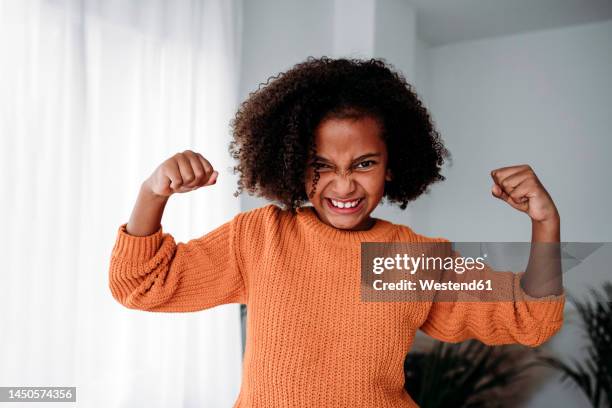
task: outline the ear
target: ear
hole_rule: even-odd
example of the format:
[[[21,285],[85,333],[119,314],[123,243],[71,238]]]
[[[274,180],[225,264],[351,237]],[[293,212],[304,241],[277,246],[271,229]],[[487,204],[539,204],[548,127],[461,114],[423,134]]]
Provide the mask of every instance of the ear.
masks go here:
[[[390,168],[389,170],[388,168],[386,172],[385,179],[386,181],[390,181],[392,180],[392,176]]]

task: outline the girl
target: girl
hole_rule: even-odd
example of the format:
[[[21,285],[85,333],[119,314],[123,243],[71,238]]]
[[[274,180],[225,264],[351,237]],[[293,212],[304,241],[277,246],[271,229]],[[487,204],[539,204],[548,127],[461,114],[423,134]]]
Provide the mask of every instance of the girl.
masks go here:
[[[233,302],[248,305],[247,335],[241,391],[234,407],[416,407],[404,388],[403,362],[418,329],[437,339],[456,343],[473,337],[489,345],[515,343],[536,347],[552,337],[562,326],[564,298],[560,269],[541,267],[533,256],[526,273],[503,275],[513,294],[514,302],[361,302],[360,297],[360,242],[449,242],[419,235],[406,226],[370,217],[383,198],[404,208],[435,182],[445,179],[439,172],[448,154],[423,105],[406,80],[381,60],[309,59],[267,82],[242,104],[232,124],[234,141],[229,145],[240,177],[237,194],[244,190],[279,203],[241,213],[204,236],[179,244],[160,226],[163,210],[169,196],[215,184],[219,174],[201,154],[187,150],[164,161],[143,184],[129,222],[120,226],[110,262],[110,290],[117,301],[129,308],[155,312],[191,312]],[[492,194],[532,218],[532,242],[558,242],[560,219],[553,201],[528,165],[494,169]]]

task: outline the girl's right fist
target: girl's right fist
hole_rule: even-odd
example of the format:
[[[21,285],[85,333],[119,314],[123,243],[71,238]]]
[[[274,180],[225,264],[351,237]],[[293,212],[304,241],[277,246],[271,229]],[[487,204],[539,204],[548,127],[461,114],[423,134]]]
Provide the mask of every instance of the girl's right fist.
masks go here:
[[[155,195],[167,197],[175,193],[185,193],[199,188],[203,186],[207,186],[215,184],[218,176],[218,172],[214,170],[211,164],[200,154],[187,149],[185,152],[178,153],[163,162],[144,183],[149,190]]]

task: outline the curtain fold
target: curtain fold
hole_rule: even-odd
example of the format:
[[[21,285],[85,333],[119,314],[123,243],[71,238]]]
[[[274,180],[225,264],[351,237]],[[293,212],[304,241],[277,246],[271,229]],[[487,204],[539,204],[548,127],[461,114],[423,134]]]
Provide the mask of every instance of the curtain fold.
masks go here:
[[[0,277],[0,383],[4,386],[77,386],[77,407],[230,407],[239,393],[241,370],[240,306],[224,305],[198,313],[163,314],[129,310],[115,302],[108,287],[109,257],[119,225],[128,219],[140,185],[164,159],[187,148],[202,153],[220,173],[217,185],[170,197],[161,226],[180,242],[200,236],[226,221],[240,210],[239,200],[232,195],[237,185],[228,151],[230,136],[229,122],[237,106],[242,2],[235,0],[122,1],[59,0],[0,0],[0,206],[2,210],[0,244],[5,262]]]

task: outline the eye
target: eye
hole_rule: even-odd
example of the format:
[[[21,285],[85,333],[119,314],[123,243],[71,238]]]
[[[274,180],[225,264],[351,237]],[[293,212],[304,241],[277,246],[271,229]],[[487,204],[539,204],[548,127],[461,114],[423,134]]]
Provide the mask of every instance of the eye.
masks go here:
[[[313,164],[312,162],[312,167],[313,167],[320,170],[326,170],[331,168],[332,167],[327,164],[322,162],[314,162]]]
[[[356,167],[358,169],[366,169],[372,167],[372,165],[376,164],[376,162],[372,160],[366,160],[357,164]]]

